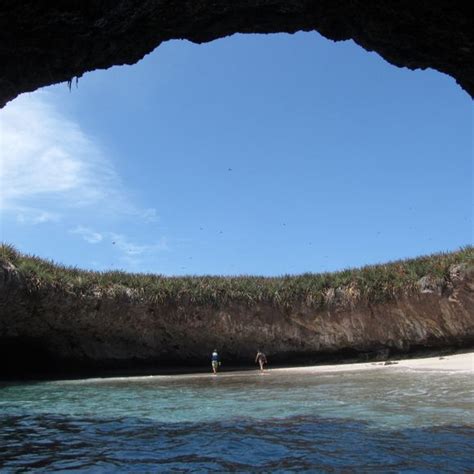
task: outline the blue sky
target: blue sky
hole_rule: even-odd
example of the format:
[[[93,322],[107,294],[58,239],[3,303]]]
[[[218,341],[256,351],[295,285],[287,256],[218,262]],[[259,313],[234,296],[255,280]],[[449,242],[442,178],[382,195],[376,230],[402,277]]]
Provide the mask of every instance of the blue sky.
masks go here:
[[[182,41],[166,42],[136,65],[86,73],[70,91],[65,83],[20,96],[0,111],[1,179],[1,239],[23,251],[74,266],[100,270],[111,269],[168,274],[253,274],[272,275],[333,270],[454,249],[473,242],[473,110],[471,98],[449,76],[433,71],[412,71],[391,66],[374,53],[367,53],[351,41],[334,43],[312,32],[293,35],[237,35],[201,46]]]

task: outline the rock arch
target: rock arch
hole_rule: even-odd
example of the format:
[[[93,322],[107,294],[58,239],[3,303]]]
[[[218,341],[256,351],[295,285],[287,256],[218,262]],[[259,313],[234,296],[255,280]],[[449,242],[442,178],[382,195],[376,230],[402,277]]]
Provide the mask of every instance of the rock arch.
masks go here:
[[[19,94],[47,85],[70,80],[92,70],[125,64],[134,64],[165,41],[172,39],[187,39],[199,44],[236,33],[265,33],[307,31],[317,31],[326,37],[335,41],[351,39],[368,51],[375,51],[392,64],[412,68],[433,68],[452,76],[472,97],[474,93],[474,41],[472,11],[469,2],[442,0],[379,0],[373,3],[362,0],[71,0],[67,1],[55,0],[29,2],[22,0],[3,0],[0,10],[0,108]]]

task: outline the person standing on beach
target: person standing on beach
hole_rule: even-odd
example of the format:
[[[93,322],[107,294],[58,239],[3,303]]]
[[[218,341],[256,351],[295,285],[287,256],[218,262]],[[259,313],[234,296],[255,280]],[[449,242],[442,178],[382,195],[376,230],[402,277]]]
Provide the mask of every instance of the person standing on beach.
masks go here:
[[[268,364],[267,363],[267,359],[265,354],[259,350],[258,349],[257,354],[255,359],[255,363],[259,362],[260,370],[262,373],[264,370],[264,365]]]
[[[212,369],[214,374],[217,374],[218,369],[220,365],[220,359],[216,348],[214,350],[211,357],[211,363]]]

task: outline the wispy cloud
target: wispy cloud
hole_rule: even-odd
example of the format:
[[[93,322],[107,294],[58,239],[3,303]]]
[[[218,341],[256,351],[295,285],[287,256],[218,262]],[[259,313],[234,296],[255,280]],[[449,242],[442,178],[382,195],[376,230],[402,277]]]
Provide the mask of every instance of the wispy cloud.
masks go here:
[[[130,270],[141,270],[142,265],[150,261],[155,259],[158,254],[169,250],[167,239],[163,237],[151,243],[137,243],[133,241],[125,235],[113,232],[107,232],[97,231],[89,227],[81,226],[77,226],[69,231],[70,234],[74,234],[79,236],[85,241],[91,244],[106,243],[110,244],[118,254],[118,259],[124,267]],[[96,261],[95,266],[101,266]]]
[[[17,209],[17,213],[16,217],[18,222],[22,224],[30,224],[34,225],[39,224],[44,224],[50,222],[56,222],[60,219],[60,215],[54,212],[45,211],[32,208],[21,208],[21,207]]]
[[[108,158],[99,142],[85,133],[78,123],[60,113],[48,98],[48,93],[23,95],[9,104],[0,113],[0,181],[2,189],[0,196],[0,208],[4,211],[25,215],[33,208],[45,217],[55,215],[57,220],[65,210],[94,206],[103,213],[130,215],[140,218],[146,222],[153,222],[157,220],[156,209],[141,209],[133,205],[127,197],[127,193],[112,163]]]
[[[139,212],[138,215],[140,217],[146,222],[150,223],[157,222],[159,219],[156,209],[152,208],[149,208]]]
[[[109,233],[110,237],[118,249],[127,255],[131,256],[135,256],[154,253],[169,250],[166,238],[164,237],[160,238],[158,241],[151,244],[145,244],[140,245],[133,242],[128,239],[124,235],[113,233]]]
[[[43,225],[54,224],[57,239],[61,239],[59,232],[64,231],[62,245],[74,247],[80,239],[91,245],[89,257],[96,261],[112,254],[116,264],[120,262],[126,269],[140,270],[169,248],[165,237],[150,240],[149,231],[139,243],[132,240],[125,234],[132,224],[137,235],[140,229],[156,229],[155,223],[159,220],[156,209],[138,206],[132,201],[133,192],[120,177],[106,147],[81,127],[77,121],[61,113],[49,92],[40,92],[19,97],[0,111],[0,210],[3,215],[13,217],[12,223],[20,225]]]
[[[103,239],[103,235],[100,233],[94,231],[86,227],[81,226],[77,226],[77,227],[71,230],[70,231],[71,234],[77,234],[81,236],[85,241],[89,243],[94,244],[101,242]]]
[[[152,254],[158,252],[169,250],[167,239],[163,237],[156,241],[150,244],[138,244],[130,240],[129,238],[122,234],[111,232],[99,232],[91,228],[79,225],[69,231],[69,233],[79,235],[84,240],[89,243],[94,244],[107,240],[118,250],[124,254],[131,256],[137,256],[147,254]]]
[[[1,203],[2,209],[16,209],[20,206],[26,207],[30,202],[51,198],[60,198],[62,206],[78,206],[96,203],[115,193],[119,183],[118,177],[110,164],[106,159],[99,146],[86,136],[77,123],[64,117],[40,94],[30,94],[19,98],[7,106],[0,112],[1,143],[2,147],[0,177],[2,184]]]

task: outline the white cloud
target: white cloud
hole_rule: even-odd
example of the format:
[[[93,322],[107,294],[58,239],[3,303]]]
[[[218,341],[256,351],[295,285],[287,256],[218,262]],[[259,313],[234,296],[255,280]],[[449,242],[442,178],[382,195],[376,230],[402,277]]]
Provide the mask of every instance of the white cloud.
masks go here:
[[[157,241],[150,244],[139,244],[132,242],[129,238],[122,234],[111,232],[99,232],[88,227],[82,226],[78,226],[68,232],[81,236],[87,243],[96,244],[106,240],[112,244],[122,255],[122,259],[128,263],[138,264],[139,260],[138,257],[142,257],[155,255],[157,253],[169,250],[168,244],[166,238],[162,237]]]
[[[25,209],[18,208],[16,217],[18,222],[22,224],[30,224],[34,225],[39,224],[43,224],[49,222],[56,222],[60,220],[60,215],[56,213],[32,208],[23,208]]]
[[[120,229],[128,229],[131,225],[157,223],[158,217],[155,208],[142,208],[134,204],[126,187],[116,171],[103,146],[95,139],[84,131],[77,122],[63,115],[54,104],[48,92],[41,91],[33,94],[26,94],[16,99],[0,111],[0,210],[2,214],[12,216],[19,225],[33,225],[57,223],[55,230],[66,229],[68,236],[74,235],[93,245],[90,256],[103,257],[98,253],[106,249],[101,244],[108,243],[115,258],[129,267],[139,270],[159,253],[168,249],[165,237],[151,242],[135,243],[122,233]],[[93,229],[98,221],[103,231]]]
[[[139,213],[139,217],[143,218],[144,221],[147,222],[151,223],[156,222],[159,220],[156,209],[152,208],[149,208],[144,210]]]
[[[162,237],[159,241],[152,244],[146,244],[142,245],[136,244],[127,239],[123,234],[110,233],[109,235],[112,241],[116,247],[124,253],[129,256],[137,256],[147,254],[152,254],[157,252],[169,250],[166,238]]]
[[[77,234],[81,236],[84,240],[92,244],[100,243],[103,239],[103,235],[100,233],[94,231],[86,227],[81,226],[77,226],[77,227],[71,230],[70,231],[71,234]]]
[[[98,142],[86,134],[76,122],[64,116],[53,106],[46,93],[34,93],[21,96],[0,111],[0,185],[2,190],[0,196],[0,209],[19,215],[29,208],[35,208],[38,213],[60,216],[62,210],[94,206],[97,211],[116,215],[129,215],[141,218],[146,222],[155,222],[157,218],[155,209],[139,209],[127,199],[127,193],[117,173]]]
[[[45,99],[43,94],[28,94],[20,97],[5,107],[0,113],[0,131],[1,155],[0,180],[2,184],[1,205],[3,209],[15,209],[32,201],[44,198],[60,198],[62,205],[76,206],[94,203],[116,193],[119,182],[118,177],[97,144],[87,137],[78,124],[64,117],[49,103]]]

